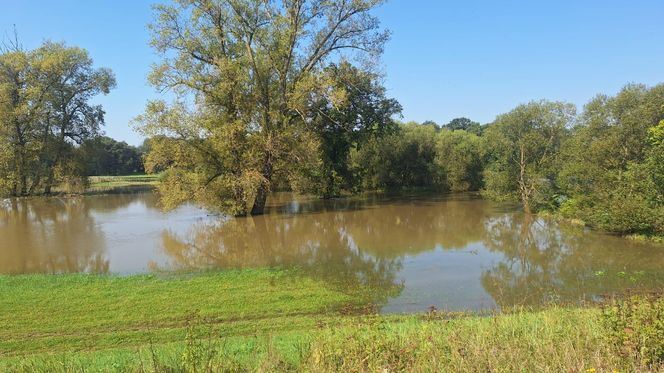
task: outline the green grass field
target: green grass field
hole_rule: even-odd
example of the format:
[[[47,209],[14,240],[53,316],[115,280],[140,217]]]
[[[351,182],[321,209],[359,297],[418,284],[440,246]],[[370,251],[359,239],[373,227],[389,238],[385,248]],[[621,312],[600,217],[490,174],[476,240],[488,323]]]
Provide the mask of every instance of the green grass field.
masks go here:
[[[109,189],[134,187],[149,186],[154,186],[158,184],[160,175],[158,174],[153,174],[149,175],[138,175],[116,176],[93,176],[89,177],[89,185],[88,190],[94,191],[98,190]]]
[[[491,316],[438,314],[380,316],[371,312],[372,289],[349,289],[315,280],[297,270],[277,269],[257,269],[195,274],[163,274],[122,277],[89,275],[46,275],[0,276],[0,371],[42,372],[129,372],[306,371],[365,371],[369,372],[428,371],[629,371],[663,368],[650,361],[619,353],[599,308],[578,309],[552,308],[536,312],[522,311]]]

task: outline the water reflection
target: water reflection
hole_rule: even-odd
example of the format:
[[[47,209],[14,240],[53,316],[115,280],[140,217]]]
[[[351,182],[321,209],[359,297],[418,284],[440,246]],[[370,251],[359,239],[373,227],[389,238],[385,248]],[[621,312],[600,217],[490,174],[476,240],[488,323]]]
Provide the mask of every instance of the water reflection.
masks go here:
[[[124,194],[84,197],[7,199],[0,201],[0,274],[51,273],[93,273],[126,272],[123,262],[136,260],[136,256],[127,258],[123,253],[127,248],[123,241],[131,238],[131,230],[120,224],[133,214],[145,223],[141,226],[134,224],[134,229],[146,229],[155,216],[162,216],[157,207],[157,199],[150,193],[144,194]],[[152,210],[153,216],[145,213]],[[120,267],[112,268],[119,263]],[[144,247],[145,243],[137,243]]]
[[[377,196],[336,201],[296,199],[286,193],[273,198],[268,216],[199,223],[185,234],[163,233],[162,242],[171,267],[181,269],[217,267],[232,268],[296,265],[325,280],[369,284],[385,290],[403,283],[401,294],[394,293],[383,309],[391,312],[420,311],[431,305],[441,308],[475,309],[499,306],[534,305],[555,301],[571,302],[596,299],[599,295],[636,286],[659,287],[663,285],[664,256],[659,255],[656,247],[541,219],[530,219],[520,213],[510,212],[469,195],[460,195],[442,198],[389,198]]]
[[[664,261],[663,248],[606,235],[602,235],[582,229],[520,214],[508,214],[488,220],[485,224],[487,235],[485,243],[488,249],[502,254],[504,258],[482,274],[481,283],[500,306],[537,305],[550,302],[572,303],[597,300],[599,296],[616,292],[629,288],[640,287],[651,289],[664,287]]]
[[[284,192],[271,196],[267,215],[250,218],[228,219],[210,215],[199,209],[187,206],[169,213],[161,212],[153,193],[130,195],[114,195],[67,199],[36,199],[6,200],[0,204],[0,273],[20,273],[109,272],[126,274],[158,270],[192,270],[208,268],[235,268],[297,266],[314,277],[346,286],[368,285],[374,287],[385,312],[424,311],[430,306],[457,310],[541,304],[552,301],[573,302],[596,299],[598,295],[633,287],[664,288],[664,247],[631,241],[541,219],[529,219],[509,208],[493,205],[472,195],[430,196],[393,196],[375,195],[328,201],[298,197]]]
[[[366,285],[388,294],[398,291],[401,285],[395,275],[401,267],[400,259],[371,255],[356,242],[343,223],[344,213],[332,213],[290,217],[263,216],[229,220],[224,222],[197,224],[183,237],[169,231],[164,232],[162,237],[163,249],[170,259],[169,267],[173,269],[273,267],[296,266],[315,277],[349,286]]]
[[[109,263],[105,256],[106,247],[104,237],[91,216],[89,206],[80,199],[39,199],[25,200],[5,200],[0,206],[0,235],[2,242],[2,255],[0,255],[0,273],[18,274],[23,273],[57,273],[88,272],[103,273],[108,272]],[[48,243],[58,243],[53,245]]]

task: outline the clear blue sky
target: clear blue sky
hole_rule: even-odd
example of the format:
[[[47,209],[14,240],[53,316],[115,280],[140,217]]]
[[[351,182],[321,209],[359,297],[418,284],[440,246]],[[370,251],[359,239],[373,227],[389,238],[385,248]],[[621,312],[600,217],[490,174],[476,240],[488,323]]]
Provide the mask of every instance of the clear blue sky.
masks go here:
[[[398,99],[404,107],[404,119],[422,121],[430,119],[442,124],[455,117],[464,116],[485,123],[520,103],[542,98],[567,101],[581,105],[597,93],[614,93],[627,82],[651,84],[664,82],[664,0],[602,0],[496,1],[392,0],[377,11],[383,25],[394,33],[382,61],[390,96]],[[146,100],[159,96],[146,82],[146,74],[157,59],[147,44],[149,36],[145,26],[151,19],[150,0],[0,0],[0,31],[11,34],[14,23],[25,47],[34,48],[47,39],[66,42],[89,50],[97,65],[113,68],[119,85],[109,96],[98,99],[107,111],[106,134],[137,145],[141,140],[128,126],[129,120],[142,112]]]

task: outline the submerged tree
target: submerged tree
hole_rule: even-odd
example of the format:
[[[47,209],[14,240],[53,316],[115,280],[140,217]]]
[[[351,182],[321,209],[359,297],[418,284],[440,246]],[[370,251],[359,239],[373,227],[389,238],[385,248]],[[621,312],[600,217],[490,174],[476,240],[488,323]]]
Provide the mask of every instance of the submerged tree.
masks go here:
[[[287,174],[297,166],[318,160],[318,141],[312,133],[314,118],[321,113],[302,110],[311,107],[300,103],[317,92],[311,83],[332,60],[341,57],[364,63],[362,69],[370,69],[370,62],[381,53],[388,34],[379,30],[378,21],[370,13],[382,0],[295,0],[273,1],[243,0],[180,0],[171,5],[156,5],[157,21],[151,27],[153,33],[152,46],[165,57],[163,63],[155,68],[151,76],[152,83],[160,89],[171,89],[179,95],[179,102],[171,106],[155,102],[149,104],[145,114],[137,119],[139,129],[148,136],[166,135],[155,142],[148,158],[148,165],[167,169],[161,192],[168,207],[192,199],[209,207],[235,214],[263,214],[267,196],[275,179],[288,179]]]
[[[485,172],[485,194],[500,199],[518,199],[527,213],[531,212],[534,204],[541,203],[551,196],[546,191],[551,191],[557,172],[556,166],[559,160],[559,148],[575,117],[575,109],[574,105],[557,102],[539,101],[519,106],[510,112],[499,116],[487,129],[484,136],[488,149],[490,163]]]

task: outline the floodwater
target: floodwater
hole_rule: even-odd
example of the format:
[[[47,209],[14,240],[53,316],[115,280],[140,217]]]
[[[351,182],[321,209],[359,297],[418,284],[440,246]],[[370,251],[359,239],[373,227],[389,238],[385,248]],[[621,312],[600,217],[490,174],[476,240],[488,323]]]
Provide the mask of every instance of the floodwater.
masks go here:
[[[434,196],[369,196],[326,201],[280,193],[271,196],[267,215],[247,218],[228,218],[211,215],[193,206],[186,206],[167,213],[161,212],[154,193],[146,193],[69,198],[0,200],[0,274],[89,272],[126,274],[161,271],[278,266],[296,266],[314,277],[348,286],[367,285],[373,286],[384,312],[420,312],[432,307],[449,310],[477,310],[508,306],[535,305],[551,302],[575,302],[596,300],[601,295],[636,287],[655,289],[664,287],[664,246],[637,242],[539,218],[529,218],[508,207],[492,204],[469,194]]]

